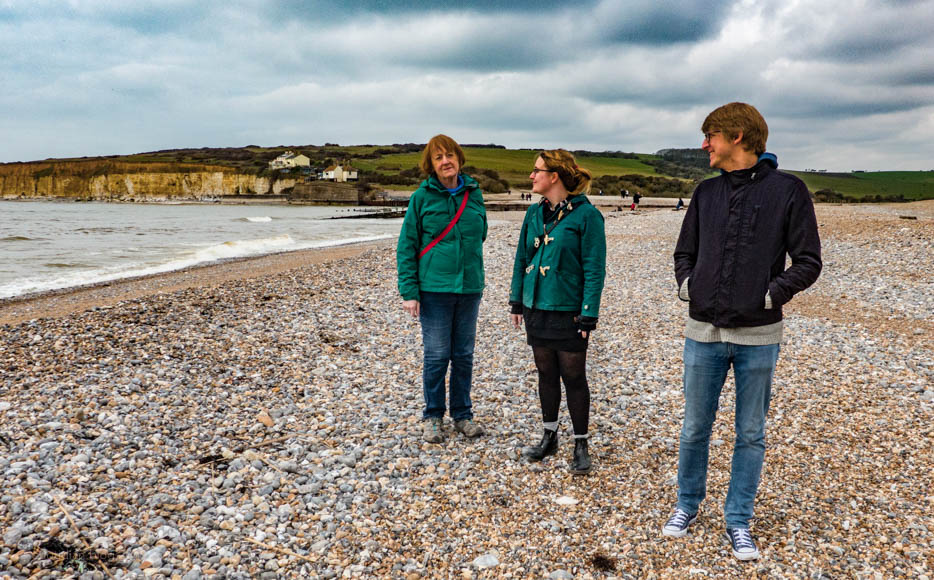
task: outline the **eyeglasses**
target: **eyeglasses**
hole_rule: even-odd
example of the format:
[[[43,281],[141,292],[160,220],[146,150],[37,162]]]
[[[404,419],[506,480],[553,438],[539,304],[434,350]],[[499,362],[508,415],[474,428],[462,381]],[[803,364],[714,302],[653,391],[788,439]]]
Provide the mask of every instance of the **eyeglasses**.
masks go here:
[[[541,172],[554,172],[554,170],[546,169],[542,169],[535,167],[531,170],[532,175],[533,174],[537,174]]]
[[[709,143],[714,135],[721,133],[721,131],[711,131],[713,132],[708,132],[704,133],[705,140]]]

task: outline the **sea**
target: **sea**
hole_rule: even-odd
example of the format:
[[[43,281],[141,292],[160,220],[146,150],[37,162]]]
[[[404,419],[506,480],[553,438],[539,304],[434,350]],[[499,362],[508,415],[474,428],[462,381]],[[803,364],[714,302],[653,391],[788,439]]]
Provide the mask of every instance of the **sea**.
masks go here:
[[[373,217],[375,212],[386,208],[325,206],[188,204],[144,204],[36,201],[0,201],[0,299],[176,270],[227,259],[312,248],[321,248],[397,237],[403,219]]]

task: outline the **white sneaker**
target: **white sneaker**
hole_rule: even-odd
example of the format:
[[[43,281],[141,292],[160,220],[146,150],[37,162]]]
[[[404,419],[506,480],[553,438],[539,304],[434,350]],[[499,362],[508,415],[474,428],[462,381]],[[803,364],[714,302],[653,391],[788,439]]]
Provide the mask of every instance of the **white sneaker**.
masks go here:
[[[688,527],[697,519],[697,513],[692,515],[678,508],[676,508],[673,514],[667,521],[662,530],[664,536],[680,538],[686,536]]]
[[[744,528],[727,528],[725,535],[725,539],[731,544],[733,556],[743,561],[753,560],[759,558],[760,554],[754,542],[749,530]]]

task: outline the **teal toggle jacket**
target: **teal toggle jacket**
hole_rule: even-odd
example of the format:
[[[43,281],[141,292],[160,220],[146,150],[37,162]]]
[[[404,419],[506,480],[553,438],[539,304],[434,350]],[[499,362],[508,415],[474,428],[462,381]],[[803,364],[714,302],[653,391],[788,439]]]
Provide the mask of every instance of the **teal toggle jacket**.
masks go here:
[[[487,236],[488,226],[482,193],[476,180],[463,173],[464,187],[452,196],[433,175],[424,181],[411,197],[397,243],[397,285],[403,300],[418,300],[422,291],[465,294],[482,292],[485,285],[483,254],[483,244]],[[468,202],[459,220],[452,230],[422,258],[418,258],[420,251],[439,235],[453,219],[463,198],[465,191],[469,191]]]
[[[529,208],[523,222],[516,250],[509,302],[522,304],[529,309],[578,312],[584,317],[598,318],[601,296],[604,285],[606,265],[606,244],[604,219],[600,211],[592,205],[584,194],[569,197],[571,209],[545,237],[543,221],[543,200]]]

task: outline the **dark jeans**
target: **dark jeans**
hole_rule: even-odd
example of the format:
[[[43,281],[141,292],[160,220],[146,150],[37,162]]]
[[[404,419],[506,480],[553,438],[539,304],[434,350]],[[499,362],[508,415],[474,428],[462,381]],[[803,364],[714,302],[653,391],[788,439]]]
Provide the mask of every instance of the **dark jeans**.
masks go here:
[[[473,358],[478,314],[482,293],[468,294],[421,292],[420,303],[420,318],[424,349],[423,388],[425,403],[423,418],[442,418],[446,409],[445,380],[450,362],[450,416],[455,421],[473,418],[470,394],[471,389]]]

